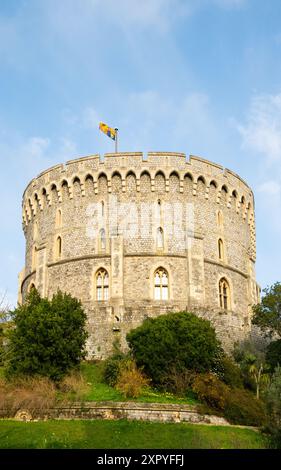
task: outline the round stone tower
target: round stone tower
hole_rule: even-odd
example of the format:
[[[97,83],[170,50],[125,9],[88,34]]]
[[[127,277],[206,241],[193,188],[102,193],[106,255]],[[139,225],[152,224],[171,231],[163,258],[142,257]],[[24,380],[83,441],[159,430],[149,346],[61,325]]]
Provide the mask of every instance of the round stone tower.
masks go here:
[[[102,358],[111,353],[113,344],[117,339],[125,349],[127,332],[141,323],[146,317],[155,317],[163,313],[188,310],[212,321],[225,347],[230,348],[233,342],[245,338],[251,330],[251,305],[259,301],[259,289],[255,279],[255,229],[253,192],[238,175],[219,165],[197,157],[177,153],[151,152],[145,156],[141,153],[127,153],[107,154],[102,158],[98,155],[81,158],[49,168],[30,182],[23,195],[23,228],[26,239],[26,254],[25,267],[19,277],[19,301],[23,302],[30,287],[35,286],[42,296],[51,297],[59,289],[81,299],[88,316],[88,358]]]

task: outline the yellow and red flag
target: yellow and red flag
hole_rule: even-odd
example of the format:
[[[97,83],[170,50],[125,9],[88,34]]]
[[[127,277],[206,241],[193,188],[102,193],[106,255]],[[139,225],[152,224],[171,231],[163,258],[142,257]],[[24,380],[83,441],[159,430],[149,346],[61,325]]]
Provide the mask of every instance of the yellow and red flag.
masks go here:
[[[103,132],[109,137],[114,140],[116,139],[117,129],[114,129],[110,127],[104,123],[102,122],[100,122],[99,127],[99,129]]]

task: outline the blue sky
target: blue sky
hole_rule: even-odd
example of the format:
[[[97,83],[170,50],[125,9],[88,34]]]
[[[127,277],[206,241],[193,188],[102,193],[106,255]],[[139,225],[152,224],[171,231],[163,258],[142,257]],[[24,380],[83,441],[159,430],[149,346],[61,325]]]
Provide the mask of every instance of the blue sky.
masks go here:
[[[24,239],[21,227],[21,196],[27,183],[42,170],[54,164],[80,156],[113,151],[113,142],[98,131],[98,122],[102,121],[120,129],[120,151],[179,151],[204,157],[226,166],[241,175],[254,190],[256,205],[257,243],[257,278],[262,288],[281,279],[281,23],[281,1],[274,0],[106,0],[0,0],[0,146],[1,172],[0,291],[6,291],[11,304],[17,300],[17,275],[24,265]]]

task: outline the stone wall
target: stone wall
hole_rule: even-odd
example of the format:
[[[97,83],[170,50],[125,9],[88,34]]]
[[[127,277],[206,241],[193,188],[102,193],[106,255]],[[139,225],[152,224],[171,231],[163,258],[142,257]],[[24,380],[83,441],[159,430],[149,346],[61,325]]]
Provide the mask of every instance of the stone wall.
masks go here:
[[[188,405],[166,404],[136,403],[134,402],[88,402],[84,403],[75,403],[53,408],[46,410],[18,410],[13,416],[12,414],[0,409],[0,418],[13,417],[16,419],[28,421],[32,420],[55,419],[88,419],[97,419],[114,420],[123,419],[156,422],[175,422],[173,423],[187,422],[197,424],[229,425],[229,423],[223,418],[217,416],[200,414],[197,410],[195,406]]]
[[[197,310],[198,314],[211,318],[226,347],[230,347],[233,341],[248,334],[250,328],[251,304],[258,302],[259,290],[255,278],[255,226],[253,193],[246,183],[237,175],[221,166],[197,157],[186,158],[183,153],[148,153],[147,158],[140,153],[106,154],[103,159],[96,155],[74,160],[47,170],[31,181],[23,194],[23,228],[26,239],[26,254],[25,269],[20,273],[19,302],[23,301],[32,284],[38,289],[42,295],[50,297],[59,289],[70,293],[81,300],[88,314],[88,325],[90,336],[88,343],[88,358],[102,358],[111,353],[113,341],[117,338],[125,348],[125,334],[148,317],[179,310]],[[168,274],[168,299],[155,299],[155,271],[161,267]],[[97,300],[97,274],[100,268],[105,269],[109,277],[108,300]],[[223,277],[229,285],[229,304],[226,310],[220,306],[219,283]],[[219,256],[218,246],[219,240],[223,247],[223,256]],[[162,246],[159,242],[159,229],[162,230]]]

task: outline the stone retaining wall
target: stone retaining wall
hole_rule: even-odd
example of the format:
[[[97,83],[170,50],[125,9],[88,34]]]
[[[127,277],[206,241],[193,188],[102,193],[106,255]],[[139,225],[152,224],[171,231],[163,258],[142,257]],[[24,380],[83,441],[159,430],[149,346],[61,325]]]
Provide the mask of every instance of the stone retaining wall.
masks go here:
[[[217,425],[227,425],[229,424],[224,418],[211,415],[205,415],[199,413],[196,406],[189,405],[146,403],[124,402],[86,402],[82,403],[70,403],[63,406],[51,408],[46,410],[35,409],[31,410],[25,409],[18,410],[13,413],[6,410],[0,410],[0,418],[14,418],[20,420],[28,421],[42,419],[108,419],[112,420],[121,419],[135,420],[157,422],[178,422],[201,423]]]

